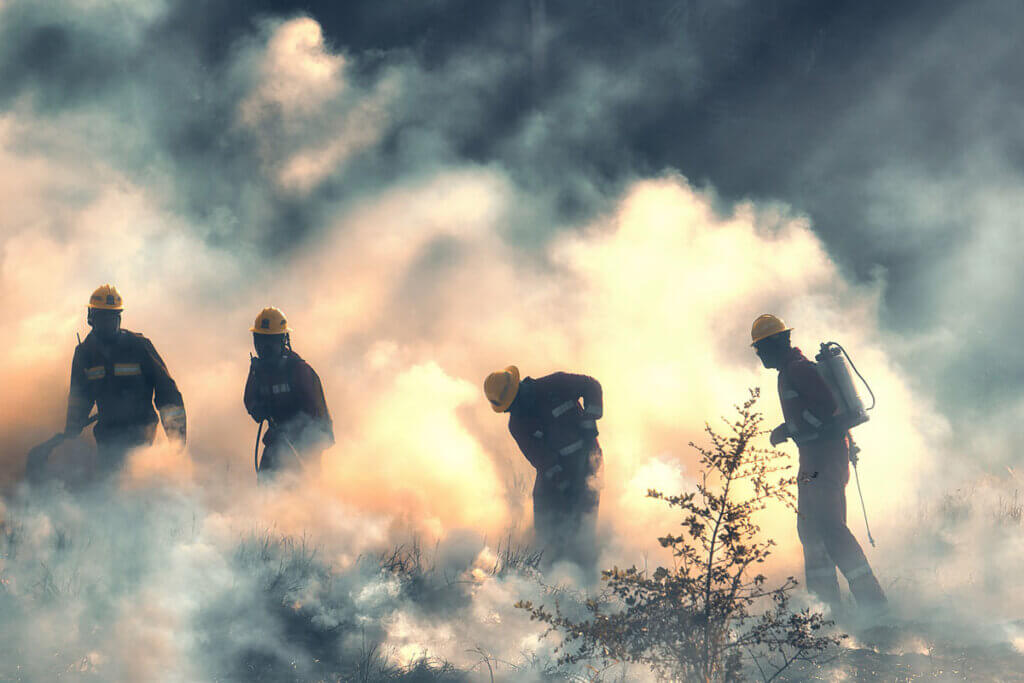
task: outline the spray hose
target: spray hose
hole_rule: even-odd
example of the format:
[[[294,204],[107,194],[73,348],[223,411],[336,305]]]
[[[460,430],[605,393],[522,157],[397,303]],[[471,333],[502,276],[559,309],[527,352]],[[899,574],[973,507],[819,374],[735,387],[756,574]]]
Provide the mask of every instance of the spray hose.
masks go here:
[[[265,420],[261,420],[259,424],[254,450],[254,467],[258,476],[259,470],[259,461],[258,457],[260,440],[262,433],[263,427]]]
[[[871,533],[866,512],[866,508],[859,478],[859,474],[857,466],[859,461],[858,455],[860,449],[850,436],[850,460],[853,466],[858,493],[862,507],[862,511],[864,519],[868,539],[872,547],[876,547],[875,541]]]

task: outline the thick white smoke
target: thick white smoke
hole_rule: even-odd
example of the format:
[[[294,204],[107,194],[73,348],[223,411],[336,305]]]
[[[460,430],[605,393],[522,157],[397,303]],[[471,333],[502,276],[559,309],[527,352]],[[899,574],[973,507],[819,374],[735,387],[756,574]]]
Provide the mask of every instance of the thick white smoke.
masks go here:
[[[951,459],[946,422],[892,360],[893,340],[877,328],[881,280],[868,288],[847,283],[805,219],[778,207],[744,203],[722,210],[713,195],[672,172],[636,180],[584,225],[560,224],[549,197],[532,195],[502,167],[453,161],[444,140],[418,141],[415,168],[343,202],[317,193],[383,147],[401,111],[402,89],[419,74],[415,64],[398,65],[371,82],[354,78],[351,58],[325,44],[317,22],[305,17],[265,25],[239,47],[211,86],[239,94],[226,127],[251,134],[261,164],[249,170],[248,186],[318,205],[316,229],[271,255],[258,251],[258,240],[220,243],[217,226],[246,218],[211,215],[208,225],[175,208],[182,181],[159,163],[139,177],[124,170],[112,144],[89,137],[93,126],[116,134],[120,122],[101,106],[64,114],[60,123],[35,118],[26,103],[0,117],[0,285],[5,294],[9,347],[0,364],[8,393],[0,410],[3,465],[13,495],[26,449],[61,427],[74,333],[85,333],[84,304],[92,287],[112,281],[126,298],[125,326],[151,337],[184,392],[190,427],[188,451],[177,454],[162,443],[133,455],[124,475],[100,500],[54,491],[7,506],[10,549],[0,569],[12,618],[0,617],[13,656],[37,679],[73,663],[104,678],[136,679],[160,670],[172,681],[241,674],[231,668],[262,648],[273,663],[295,661],[301,675],[316,675],[315,646],[297,646],[276,596],[325,635],[342,632],[347,662],[378,642],[405,662],[422,652],[466,668],[480,663],[474,648],[529,669],[528,651],[546,657],[551,646],[512,604],[541,590],[522,575],[490,576],[500,539],[527,540],[532,473],[480,391],[486,373],[513,362],[531,376],[561,370],[590,373],[603,384],[606,414],[601,424],[607,483],[601,502],[602,567],[663,560],[654,539],[677,523],[660,505],[643,499],[648,488],[683,491],[697,474],[688,443],[759,385],[768,428],[780,421],[773,374],[760,368],[749,346],[749,324],[760,312],[775,311],[795,327],[794,340],[811,356],[820,341],[839,340],[849,349],[880,400],[871,422],[856,433],[865,455],[861,478],[880,550],[870,555],[899,610],[917,614],[940,604],[945,590],[998,604],[1010,591],[1003,582],[976,582],[966,558],[929,585],[922,570],[942,549],[928,533],[908,541],[926,522],[913,516],[976,475]],[[255,427],[241,405],[253,317],[266,304],[285,309],[294,328],[293,345],[322,376],[338,439],[317,474],[282,492],[255,488],[251,462]],[[415,597],[365,558],[418,537],[438,573]],[[793,513],[772,510],[764,529],[780,543],[771,574],[800,573]],[[1018,539],[1019,529],[991,529],[980,513],[943,531],[983,556],[1004,533]],[[258,541],[282,535],[307,539],[315,559],[287,565],[305,554]],[[69,466],[89,452],[88,437],[57,452],[55,460]],[[539,220],[554,239],[522,245]],[[135,156],[155,144],[128,126]],[[296,591],[267,586],[283,566]],[[855,492],[850,489],[849,518],[861,538]],[[1016,556],[1008,551],[984,566],[1010,567]],[[976,496],[999,499],[999,483]],[[921,587],[904,593],[897,578]]]

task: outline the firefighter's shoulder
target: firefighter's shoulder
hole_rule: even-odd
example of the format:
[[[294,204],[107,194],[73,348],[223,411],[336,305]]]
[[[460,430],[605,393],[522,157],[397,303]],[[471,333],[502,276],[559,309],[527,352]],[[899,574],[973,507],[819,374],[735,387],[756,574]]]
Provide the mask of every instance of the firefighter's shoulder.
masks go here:
[[[556,392],[563,391],[571,391],[580,378],[593,379],[585,375],[579,375],[562,371],[557,371],[550,374],[534,379],[538,386],[547,390]]]
[[[128,330],[122,328],[122,337],[130,343],[135,344],[144,344],[151,343],[147,337],[141,333]]]
[[[300,368],[312,370],[312,366],[303,358],[299,354],[292,350],[287,353],[287,362],[294,369]]]
[[[808,359],[804,358],[793,362],[790,366],[790,371],[811,377],[820,376],[816,368],[816,364]]]
[[[151,340],[142,333],[126,330],[122,330],[122,342],[126,342],[125,346],[136,349],[155,352],[155,348]]]
[[[80,340],[76,345],[74,349],[74,357],[91,356],[99,352],[98,345],[95,337],[96,336],[90,333],[85,338]]]
[[[319,376],[313,368],[307,361],[294,352],[289,355],[290,370],[293,377],[298,377],[305,376],[311,378],[315,378],[319,381]]]
[[[535,382],[547,384],[546,383],[558,382],[562,380],[566,377],[567,373],[560,371],[556,371],[549,374],[534,378]]]
[[[90,356],[91,352],[91,347],[89,343],[89,337],[87,336],[85,340],[81,340],[74,348],[72,356],[72,364],[73,372],[75,367],[81,367],[85,363]]]
[[[787,360],[785,367],[788,371],[804,372],[809,371],[813,372],[816,365],[804,355],[800,354]]]

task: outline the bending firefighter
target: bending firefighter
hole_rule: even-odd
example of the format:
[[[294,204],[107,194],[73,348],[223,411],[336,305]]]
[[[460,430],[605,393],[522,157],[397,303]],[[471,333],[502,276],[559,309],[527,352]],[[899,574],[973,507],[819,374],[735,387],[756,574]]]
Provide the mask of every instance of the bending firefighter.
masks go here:
[[[765,314],[755,319],[752,329],[752,346],[765,367],[778,370],[778,388],[785,422],[772,431],[770,439],[772,446],[791,439],[796,443],[799,453],[798,491],[798,534],[803,547],[807,589],[832,607],[834,615],[842,605],[836,567],[842,571],[859,606],[877,608],[886,604],[886,598],[859,544],[847,526],[845,488],[848,482],[851,441],[849,432],[837,423],[838,404],[836,398],[814,364],[800,350],[791,345],[791,330],[776,316]]]
[[[520,380],[519,370],[513,365],[491,374],[485,379],[484,390],[494,412],[509,412],[509,430],[524,455],[537,472],[533,492],[534,526],[538,544],[549,561],[564,558],[574,560],[586,568],[596,561],[596,524],[603,459],[597,436],[596,420],[602,417],[602,387],[593,377],[560,372],[535,379],[527,377]]]
[[[265,449],[256,469],[262,477],[286,470],[298,470],[313,462],[318,463],[320,454],[334,443],[333,426],[327,407],[321,382],[314,370],[291,348],[289,327],[283,313],[275,307],[263,309],[251,329],[256,355],[252,360],[244,394],[244,403],[248,412],[257,423],[268,422],[268,429],[263,438]]]
[[[94,404],[98,411],[93,434],[97,443],[97,473],[103,477],[121,469],[129,450],[151,444],[155,437],[158,412],[168,439],[179,447],[184,445],[186,438],[186,416],[181,394],[152,343],[144,336],[121,328],[123,301],[117,289],[109,284],[97,289],[90,297],[87,320],[92,330],[76,348],[73,356],[68,405],[64,437],[70,438],[78,434],[90,421],[89,414]]]

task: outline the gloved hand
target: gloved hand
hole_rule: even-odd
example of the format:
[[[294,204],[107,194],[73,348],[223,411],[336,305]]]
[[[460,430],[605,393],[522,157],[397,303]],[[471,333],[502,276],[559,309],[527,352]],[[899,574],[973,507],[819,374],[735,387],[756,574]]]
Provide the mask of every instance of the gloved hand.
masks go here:
[[[159,410],[162,424],[168,439],[180,447],[184,446],[186,439],[186,426],[187,422],[185,408],[179,405],[164,405]]]
[[[770,435],[770,442],[772,446],[776,446],[791,438],[788,426],[784,423],[773,429]]]
[[[168,441],[176,448],[180,449],[185,447],[186,441],[186,432],[184,428],[177,431],[167,432]]]

